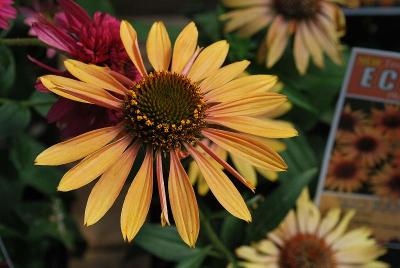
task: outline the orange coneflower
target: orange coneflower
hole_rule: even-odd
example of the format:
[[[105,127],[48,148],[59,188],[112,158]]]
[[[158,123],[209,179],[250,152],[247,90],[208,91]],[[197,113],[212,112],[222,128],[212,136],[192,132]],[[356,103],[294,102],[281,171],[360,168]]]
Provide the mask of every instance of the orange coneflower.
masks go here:
[[[384,198],[395,199],[400,199],[400,166],[393,165],[393,166],[386,164],[381,171],[377,172],[372,178],[372,186],[373,192],[380,196]]]
[[[244,60],[222,67],[227,55],[229,47],[226,41],[219,41],[202,50],[197,47],[198,32],[194,23],[187,25],[177,38],[173,49],[165,25],[161,22],[154,23],[150,30],[147,41],[147,57],[155,71],[147,73],[138,45],[137,33],[129,23],[124,21],[120,27],[121,38],[127,52],[142,77],[137,83],[122,75],[108,69],[71,60],[65,61],[65,67],[77,80],[51,75],[41,77],[42,83],[52,92],[75,101],[89,103],[118,111],[122,114],[121,121],[113,126],[92,131],[53,146],[40,154],[35,161],[39,165],[60,165],[84,159],[65,174],[57,189],[61,191],[70,191],[81,187],[101,176],[90,194],[85,213],[85,225],[91,225],[98,221],[110,208],[121,191],[140,147],[145,149],[145,157],[126,195],[121,214],[121,227],[124,238],[131,242],[145,221],[150,205],[153,187],[153,174],[156,174],[162,209],[161,218],[163,223],[169,223],[163,172],[163,158],[168,156],[170,164],[168,183],[168,192],[172,213],[179,233],[184,241],[191,246],[195,244],[199,230],[199,215],[195,194],[180,160],[180,156],[188,154],[195,160],[209,187],[222,206],[235,216],[246,221],[251,221],[251,215],[241,195],[221,169],[215,167],[216,161],[252,190],[252,185],[206,145],[199,141],[206,138],[228,151],[233,152],[251,161],[254,165],[281,172],[287,168],[281,157],[269,147],[246,135],[250,134],[268,138],[283,138],[295,136],[297,132],[291,125],[284,122],[260,120],[255,117],[286,101],[284,96],[271,92],[265,92],[264,88],[277,81],[274,76],[260,75],[238,78],[250,63]],[[153,162],[156,168],[153,173]]]
[[[366,117],[364,112],[360,110],[353,110],[350,104],[346,104],[340,116],[339,124],[338,126],[338,130],[347,132],[350,131],[354,131],[355,129],[356,128],[361,126],[367,124],[367,122]]]
[[[387,264],[376,260],[381,256],[385,254],[386,250],[378,244],[376,240],[371,237],[372,233],[371,229],[364,227],[348,230],[349,224],[354,215],[354,211],[351,210],[344,213],[338,208],[330,209],[323,217],[317,206],[310,201],[308,192],[305,190],[297,202],[296,209],[289,212],[285,219],[278,228],[267,234],[267,238],[260,241],[249,246],[242,246],[236,249],[236,255],[242,259],[239,263],[240,267],[247,268],[337,268],[341,267],[384,268],[389,268]]]
[[[345,154],[350,158],[356,159],[364,165],[368,167],[372,167],[388,157],[389,150],[389,146],[385,136],[383,134],[379,129],[375,129],[368,127],[360,127],[355,129],[354,133],[349,133],[343,134],[341,138],[337,142],[340,149]]]
[[[390,138],[397,139],[400,137],[400,106],[398,105],[385,105],[385,106],[384,110],[377,109],[373,109],[372,112],[372,116],[373,124],[383,132]]]
[[[325,183],[326,188],[332,190],[337,190],[343,192],[352,192],[357,190],[361,187],[363,182],[367,180],[368,176],[366,171],[357,159],[352,159],[347,157],[341,153],[337,152],[334,152],[329,164],[328,174]]]
[[[344,16],[339,6],[332,0],[222,0],[225,6],[236,9],[221,16],[222,20],[226,21],[225,30],[227,32],[238,31],[238,34],[244,37],[248,37],[269,26],[264,42],[261,45],[259,51],[259,58],[260,62],[264,62],[268,68],[272,67],[282,56],[289,42],[290,37],[294,35],[293,53],[297,69],[301,74],[305,74],[309,64],[310,57],[317,66],[321,68],[324,67],[324,52],[337,64],[341,64],[342,60],[341,55],[339,38],[344,34],[345,23]]]

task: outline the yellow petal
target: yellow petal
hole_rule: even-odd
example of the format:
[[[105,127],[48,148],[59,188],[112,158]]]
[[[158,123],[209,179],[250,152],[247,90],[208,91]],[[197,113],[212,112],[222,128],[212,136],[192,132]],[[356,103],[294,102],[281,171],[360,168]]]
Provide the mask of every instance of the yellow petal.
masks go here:
[[[52,146],[41,153],[36,157],[35,161],[35,165],[49,165],[47,166],[62,165],[68,163],[70,163],[83,158],[101,148],[107,144],[112,140],[121,132],[121,128],[118,126],[116,127],[108,127],[91,131]]]
[[[290,33],[289,32],[289,25],[282,16],[277,16],[271,25],[267,35],[267,50],[266,67],[270,68],[280,59],[284,52],[288,42]]]
[[[254,248],[249,246],[241,246],[235,250],[236,255],[239,257],[249,261],[255,264],[259,263],[264,265],[269,262],[273,261],[277,261],[275,257],[266,255],[259,252]],[[264,267],[266,266],[261,266]]]
[[[283,121],[273,120],[269,120],[265,119],[261,120],[256,118],[241,116],[231,117],[226,116],[224,117],[212,117],[206,119],[210,123],[222,125],[235,130],[246,133],[262,137],[271,138],[287,138],[297,136],[298,132],[295,130],[291,124]]]
[[[256,18],[250,22],[240,28],[237,33],[240,36],[244,38],[248,38],[265,28],[270,24],[273,18],[273,16],[269,14],[263,14],[263,15]]]
[[[129,90],[111,75],[103,68],[93,65],[83,63],[79,61],[73,60],[65,60],[64,64],[67,70],[74,76],[80,80],[87,83],[92,85],[98,87],[123,95]]]
[[[162,22],[155,22],[152,26],[149,33],[146,45],[148,58],[155,71],[167,71],[171,60],[171,42],[167,30]]]
[[[87,83],[63,77],[59,76],[51,75],[47,75],[39,78],[40,80],[45,87],[49,90],[58,95],[72,100],[85,103],[96,104],[96,105],[111,109],[121,109],[122,101],[118,99],[103,89],[99,87],[94,86]]]
[[[195,52],[197,45],[198,37],[198,33],[195,23],[191,22],[183,29],[175,41],[173,54],[171,72],[181,73],[186,65],[192,57]]]
[[[237,77],[244,72],[247,67],[249,66],[250,62],[246,60],[241,61],[233,63],[226,66],[225,66],[217,71],[212,75],[200,83],[200,88],[202,92],[207,92],[213,89],[219,88]]]
[[[277,172],[271,171],[266,169],[260,168],[257,167],[256,169],[261,175],[263,177],[269,180],[270,181],[274,182],[277,181],[278,177],[279,177]]]
[[[135,30],[130,23],[125,20],[121,22],[120,29],[120,34],[121,40],[124,46],[127,53],[139,72],[143,77],[147,74],[140,52],[138,44],[137,34]]]
[[[134,144],[124,152],[120,158],[103,174],[90,193],[86,207],[84,220],[84,224],[88,226],[93,224],[100,220],[111,207],[118,196],[130,172],[140,146],[139,144]]]
[[[332,249],[336,251],[339,250],[346,250],[346,248],[351,247],[362,244],[368,241],[370,236],[372,235],[372,230],[368,228],[365,227],[359,228],[352,230],[336,240],[332,246]]]
[[[334,242],[340,237],[343,235],[347,228],[351,219],[354,217],[355,213],[355,211],[353,210],[349,210],[344,216],[335,228],[327,235],[325,239],[327,244],[331,245]]]
[[[144,223],[149,210],[152,196],[153,184],[153,153],[151,148],[148,147],[145,158],[142,164],[129,189],[124,201],[121,214],[121,228],[122,234],[125,240],[132,241]]]
[[[255,166],[276,171],[281,171],[286,170],[287,167],[283,159],[274,151],[270,148],[264,144],[255,139],[253,139],[246,135],[220,130],[208,128],[202,131],[202,134],[221,147],[228,151],[233,155],[239,156],[245,159]]]
[[[229,49],[229,45],[224,39],[223,41],[219,41],[209,46],[202,51],[197,58],[193,64],[188,74],[188,77],[195,82],[201,81],[209,76],[219,69],[225,61]]]
[[[248,8],[235,10],[222,15],[220,20],[228,20],[225,24],[224,31],[227,33],[234,31],[262,16],[268,12],[268,8],[266,7],[250,7]]]
[[[242,7],[256,5],[263,5],[269,2],[267,1],[269,0],[222,0],[222,3],[227,7],[235,8],[236,7]]]
[[[192,186],[189,181],[189,179],[175,151],[171,151],[170,156],[170,171],[168,183],[168,188],[171,207],[177,229],[183,241],[191,247],[194,247],[199,233],[199,213],[196,198]]]
[[[336,208],[334,209],[330,209],[322,220],[318,231],[318,235],[321,237],[325,237],[337,224],[340,218],[340,209]]]
[[[194,148],[190,145],[187,144],[185,145],[189,152],[196,162],[199,168],[212,192],[222,206],[229,212],[233,215],[248,222],[252,221],[251,220],[251,215],[243,199],[238,191],[228,177],[224,174],[222,170],[215,168],[209,159],[207,159],[204,155],[200,153]]]
[[[307,48],[306,47],[305,42],[302,35],[298,30],[295,35],[294,42],[294,57],[297,70],[298,70],[301,75],[305,74],[309,64],[309,58],[310,54]]]
[[[243,177],[251,183],[254,187],[257,186],[257,175],[255,169],[250,163],[251,162],[247,161],[240,157],[235,154],[231,154],[230,156],[235,167]]]
[[[242,77],[234,80],[218,88],[213,89],[205,94],[206,99],[217,102],[225,102],[230,101],[239,100],[251,94],[263,93],[271,89],[275,85],[278,80],[276,76],[268,75],[252,75],[250,76]]]
[[[272,241],[268,240],[262,240],[262,241],[256,244],[256,248],[261,252],[272,256],[278,256],[280,252],[280,251],[278,248]]]
[[[249,96],[245,98],[239,100],[228,102],[221,103],[213,106],[206,111],[212,116],[220,117],[221,116],[251,116],[262,115],[276,109],[284,103],[287,102],[287,96],[276,93],[270,92],[265,93],[261,93],[253,95],[249,94]]]
[[[309,28],[305,21],[303,22],[298,24],[298,30],[301,35],[307,49],[311,55],[312,59],[316,66],[323,68],[324,65],[323,52],[317,41],[312,33],[311,33]]]
[[[77,189],[89,183],[105,172],[111,166],[118,160],[126,148],[130,143],[132,139],[129,137],[124,137],[104,147],[92,154],[83,159],[80,163],[75,166],[66,173],[61,180],[58,186],[58,191],[69,191]]]

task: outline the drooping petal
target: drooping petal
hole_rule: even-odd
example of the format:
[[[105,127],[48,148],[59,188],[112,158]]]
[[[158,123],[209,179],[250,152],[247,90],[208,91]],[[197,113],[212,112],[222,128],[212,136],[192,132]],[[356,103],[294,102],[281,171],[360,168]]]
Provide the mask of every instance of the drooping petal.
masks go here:
[[[94,65],[86,64],[82,62],[70,59],[63,62],[67,70],[74,76],[80,80],[94,86],[102,88],[123,95],[129,90],[117,80],[110,75],[104,68]]]
[[[221,15],[220,19],[222,20],[226,20],[224,31],[228,33],[236,30],[251,22],[259,17],[261,17],[268,12],[268,7],[263,7],[257,6],[255,7],[251,7],[243,9],[240,9],[228,12],[222,15]]]
[[[155,22],[152,26],[149,33],[146,45],[148,58],[155,71],[167,71],[171,60],[171,42],[167,30],[162,22]]]
[[[251,215],[243,199],[238,191],[233,184],[225,174],[220,169],[216,169],[208,159],[194,148],[190,145],[186,144],[187,149],[196,162],[212,192],[217,199],[224,208],[233,215],[239,218],[249,222],[251,221]]]
[[[202,134],[218,145],[231,153],[231,154],[239,156],[245,159],[255,166],[267,169],[274,171],[281,171],[286,170],[287,167],[283,159],[273,150],[264,143],[258,141],[258,140],[250,138],[249,136],[237,133],[230,132],[223,130],[213,129],[210,128],[202,130]]]
[[[270,68],[280,59],[284,52],[288,42],[290,34],[289,31],[289,25],[283,17],[277,16],[272,23],[268,31],[266,44],[267,48],[266,67]]]
[[[138,42],[137,33],[130,23],[125,20],[121,22],[120,28],[120,32],[121,40],[124,46],[127,53],[139,72],[143,76],[147,75],[147,74],[140,52]]]
[[[83,158],[92,153],[96,151],[104,146],[114,139],[122,130],[119,125],[114,127],[108,127],[91,131],[52,146],[41,153],[36,157],[35,161],[35,165],[44,165],[51,166],[67,164]]]
[[[101,175],[118,160],[133,138],[126,136],[104,147],[92,154],[83,159],[80,163],[75,166],[66,173],[61,180],[58,186],[58,191],[69,191],[77,189],[89,183]]]
[[[242,176],[248,180],[252,185],[256,186],[257,184],[257,176],[255,168],[247,161],[243,158],[240,157],[235,154],[231,154],[230,156],[234,165]]]
[[[181,73],[186,65],[192,57],[195,52],[197,45],[198,36],[198,32],[195,23],[191,22],[183,29],[177,38],[174,45],[173,56],[172,61],[171,72]]]
[[[128,148],[122,155],[101,177],[92,190],[89,196],[86,207],[84,220],[84,224],[88,226],[93,224],[100,220],[111,207],[120,193],[123,186],[129,174],[138,152],[141,146],[137,143]]]
[[[122,234],[125,240],[132,241],[144,223],[150,207],[153,187],[153,155],[152,148],[148,147],[145,158],[142,164],[129,189],[124,201],[121,214],[121,228]]]
[[[248,38],[252,36],[263,29],[265,29],[271,22],[273,18],[273,15],[269,14],[262,14],[264,15],[258,17],[254,19],[250,22],[240,28],[237,32],[238,35],[245,38]]]
[[[225,60],[229,49],[229,45],[224,39],[223,41],[219,41],[205,48],[199,55],[193,64],[188,74],[188,76],[192,81],[197,82],[202,80],[206,78],[211,75],[221,67]]]
[[[205,93],[213,89],[218,88],[224,85],[237,77],[244,72],[247,67],[249,66],[250,62],[246,60],[241,61],[233,63],[223,67],[210,76],[200,83],[200,87],[201,91]]]
[[[122,101],[118,99],[106,91],[101,88],[79,81],[59,76],[47,75],[39,78],[40,80],[47,89],[60,96],[79,102],[95,104],[106,108],[119,110],[121,109]]]
[[[222,125],[235,130],[246,133],[262,137],[271,138],[286,138],[293,137],[298,135],[298,133],[290,123],[276,120],[260,119],[244,116],[227,116],[223,117],[210,117],[206,119],[210,123]]]
[[[275,85],[278,80],[276,76],[268,75],[252,75],[250,76],[242,77],[234,80],[218,88],[213,89],[205,94],[205,98],[217,102],[226,102],[230,101],[239,100],[245,97],[250,93],[252,94],[263,93],[271,89]]]
[[[228,102],[221,103],[211,107],[206,111],[212,116],[251,116],[262,115],[276,109],[287,101],[287,96],[272,92],[267,92],[254,95],[253,96],[250,92],[248,97],[239,100]]]
[[[309,60],[310,54],[305,44],[305,42],[302,35],[298,30],[295,35],[294,42],[294,56],[296,67],[300,74],[305,74],[309,64]]]
[[[165,189],[163,172],[162,163],[162,157],[161,152],[157,152],[156,155],[156,173],[158,188],[160,203],[162,212],[161,213],[161,222],[164,227],[166,223],[167,224],[170,225],[167,206],[166,193]]]
[[[188,177],[175,151],[170,151],[170,171],[168,183],[168,188],[171,207],[178,232],[185,243],[192,247],[194,247],[196,241],[199,233],[200,224],[199,223],[199,213],[196,198]]]
[[[314,36],[311,32],[306,22],[301,22],[303,23],[298,23],[298,30],[301,35],[307,49],[311,55],[312,59],[316,66],[323,68],[324,66],[323,52],[317,41]]]

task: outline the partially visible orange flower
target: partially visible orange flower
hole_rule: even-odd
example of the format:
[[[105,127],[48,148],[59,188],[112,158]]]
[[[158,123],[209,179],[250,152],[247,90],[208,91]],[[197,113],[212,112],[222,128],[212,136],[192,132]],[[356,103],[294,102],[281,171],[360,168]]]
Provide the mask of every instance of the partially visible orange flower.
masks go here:
[[[373,192],[380,196],[384,198],[395,199],[400,199],[400,166],[391,166],[387,164],[377,174],[372,177],[372,186]]]
[[[353,110],[350,104],[346,104],[340,116],[339,124],[338,126],[338,130],[341,131],[348,132],[353,131],[358,127],[365,125],[368,123],[364,112],[360,110]]]
[[[258,60],[264,63],[269,68],[276,64],[282,56],[289,43],[290,37],[294,36],[293,51],[295,61],[297,69],[301,74],[305,74],[311,58],[317,67],[324,68],[324,54],[327,54],[337,65],[342,63],[340,40],[345,31],[345,19],[342,11],[334,0],[222,0],[223,4],[229,8],[233,8],[233,10],[221,16],[222,21],[226,21],[225,32],[230,32],[237,31],[240,36],[249,37],[266,28],[269,27],[264,41],[260,46]]]
[[[337,190],[341,192],[353,192],[361,188],[362,184],[367,180],[368,176],[366,170],[360,163],[357,159],[352,159],[347,157],[339,152],[335,152],[332,156],[328,171],[328,174],[325,183],[325,188],[332,190]]]
[[[355,129],[354,133],[349,133],[343,134],[341,138],[337,141],[338,145],[343,153],[350,158],[356,159],[366,166],[371,167],[377,164],[381,161],[387,158],[389,153],[389,146],[387,141],[385,137],[380,130],[368,127],[360,127]]]
[[[383,110],[379,109],[374,109],[372,110],[372,114],[373,124],[380,129],[390,138],[397,138],[397,140],[400,136],[400,106],[398,105],[385,105],[384,109]]]

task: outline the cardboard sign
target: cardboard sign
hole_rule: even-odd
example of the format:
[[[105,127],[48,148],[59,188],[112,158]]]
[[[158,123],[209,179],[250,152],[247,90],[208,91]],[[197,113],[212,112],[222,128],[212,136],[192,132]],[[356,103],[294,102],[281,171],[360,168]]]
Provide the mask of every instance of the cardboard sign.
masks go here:
[[[322,210],[334,207],[340,207],[344,209],[356,209],[356,215],[353,221],[353,226],[368,226],[374,230],[375,237],[390,248],[399,248],[400,244],[400,53],[396,53],[374,50],[355,48],[352,53],[342,90],[338,103],[323,163],[316,200],[320,205]]]

